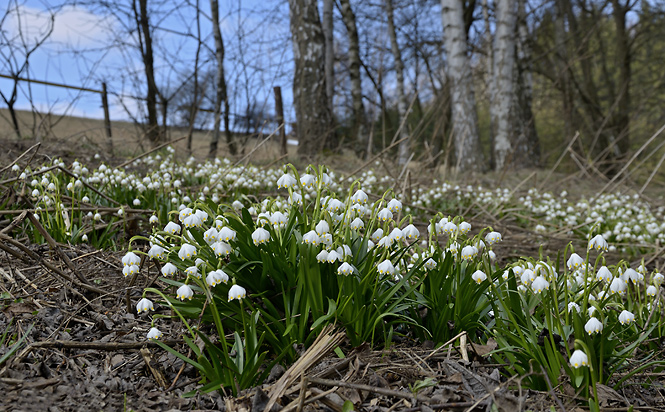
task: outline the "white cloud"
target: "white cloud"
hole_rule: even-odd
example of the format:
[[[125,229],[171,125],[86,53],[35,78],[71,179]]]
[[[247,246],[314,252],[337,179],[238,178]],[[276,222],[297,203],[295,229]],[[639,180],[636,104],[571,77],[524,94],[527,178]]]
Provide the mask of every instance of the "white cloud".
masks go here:
[[[112,27],[112,19],[96,15],[82,8],[71,6],[67,6],[55,12],[53,16],[53,22],[51,22],[51,14],[47,11],[25,6],[21,6],[13,10],[12,18],[7,20],[7,27],[2,28],[8,30],[11,37],[17,37],[21,31],[24,38],[31,42],[43,37],[53,25],[53,31],[49,38],[49,42],[62,44],[70,46],[86,46],[94,44],[105,38]]]

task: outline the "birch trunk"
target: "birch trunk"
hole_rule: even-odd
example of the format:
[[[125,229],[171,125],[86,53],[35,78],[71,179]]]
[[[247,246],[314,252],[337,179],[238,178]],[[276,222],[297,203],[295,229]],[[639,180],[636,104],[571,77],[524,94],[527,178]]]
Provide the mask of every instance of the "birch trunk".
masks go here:
[[[515,40],[517,16],[516,9],[517,4],[516,0],[497,0],[497,19],[495,37],[495,47],[494,73],[496,88],[496,94],[491,102],[494,107],[494,112],[496,116],[496,133],[494,137],[493,152],[495,170],[502,170],[510,161],[509,157],[514,150],[513,143],[515,139],[513,100],[514,100],[514,84],[515,50],[516,44]]]
[[[297,121],[298,153],[302,158],[310,158],[325,148],[336,148],[336,143],[333,137],[332,115],[327,103],[327,98],[325,72],[325,42],[316,0],[289,0],[290,20],[290,29],[292,37],[295,70],[293,88],[293,95]]]
[[[227,95],[227,88],[225,80],[224,67],[224,55],[225,53],[223,40],[219,24],[219,6],[217,0],[210,0],[213,34],[215,45],[216,73],[215,77],[216,93],[214,112],[214,127],[209,150],[208,157],[213,158],[216,156],[220,134],[221,116],[222,116],[221,109],[223,103],[225,106],[224,121],[227,144],[231,155],[235,155],[237,151],[234,143],[232,139],[229,122],[229,107]]]
[[[395,67],[397,82],[398,106],[398,125],[401,125],[404,120],[408,116],[407,109],[408,105],[404,85],[404,66],[397,38],[396,30],[394,22],[394,16],[392,0],[384,0],[387,16],[388,30]],[[402,140],[398,147],[398,163],[401,167],[408,161],[409,155],[410,140],[408,126],[406,122],[400,132],[399,139]]]
[[[477,115],[470,67],[467,55],[467,49],[466,34],[464,30],[463,7],[461,0],[441,0],[442,10],[442,18],[444,33],[444,46],[447,56],[447,75],[451,90],[451,97],[453,124],[453,136],[458,169],[462,171],[481,171],[484,166],[484,157],[481,149],[477,126]]]
[[[348,48],[349,72],[351,83],[352,109],[352,126],[351,133],[355,138],[357,147],[356,152],[362,157],[366,152],[368,141],[368,133],[362,94],[362,87],[360,70],[361,66],[360,56],[359,39],[355,15],[351,7],[350,0],[340,0],[342,18],[347,30],[349,44]]]
[[[333,20],[333,0],[323,0],[323,16],[322,27],[325,40],[325,67],[326,87],[326,91],[329,108],[332,114],[333,108],[334,86],[334,49]]]

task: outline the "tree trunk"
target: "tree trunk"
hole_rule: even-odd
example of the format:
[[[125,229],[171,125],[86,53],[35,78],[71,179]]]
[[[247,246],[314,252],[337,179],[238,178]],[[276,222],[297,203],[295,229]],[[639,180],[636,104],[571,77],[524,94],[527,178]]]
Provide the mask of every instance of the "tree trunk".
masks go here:
[[[209,150],[208,157],[212,158],[216,157],[220,133],[221,115],[222,102],[225,105],[224,122],[228,148],[231,155],[235,155],[237,151],[229,129],[229,108],[224,71],[224,53],[225,53],[223,40],[219,24],[219,6],[217,0],[210,0],[213,35],[215,44],[216,72],[215,80],[216,90],[216,94],[214,110],[214,127]]]
[[[514,97],[514,72],[515,62],[516,8],[517,4],[516,0],[497,0],[497,17],[494,47],[494,72],[496,88],[496,94],[490,104],[495,107],[493,111],[496,115],[496,133],[494,137],[493,152],[495,170],[503,170],[511,160],[515,138],[513,101]]]
[[[311,158],[325,148],[336,148],[331,111],[328,106],[325,73],[325,43],[318,11],[316,0],[289,0],[290,20],[290,28],[292,37],[295,66],[293,93],[297,124],[298,154],[304,158]]]
[[[334,47],[333,18],[333,0],[323,0],[323,14],[322,27],[325,40],[325,67],[326,89],[326,93],[328,101],[329,109],[333,114],[334,81]]]
[[[514,107],[515,113],[515,124],[517,140],[514,149],[515,167],[540,167],[540,144],[535,125],[535,120],[532,109],[533,92],[532,61],[530,42],[531,37],[528,32],[525,0],[518,0],[517,35],[516,62],[514,71],[515,85]]]
[[[146,102],[148,114],[147,136],[152,144],[156,146],[161,142],[162,138],[158,124],[157,107],[157,96],[158,92],[155,80],[154,71],[154,60],[153,55],[151,31],[148,18],[147,0],[139,0],[139,19],[140,33],[143,37],[142,54],[147,86],[147,91]]]
[[[394,16],[392,0],[384,0],[387,16],[388,30],[395,67],[397,83],[398,105],[398,125],[404,124],[400,132],[399,139],[402,140],[398,147],[398,163],[400,166],[405,165],[409,158],[410,141],[408,124],[405,120],[408,115],[407,110],[408,104],[405,91],[404,82],[404,66],[401,54],[397,40],[397,35],[394,20]]]
[[[462,171],[481,171],[484,167],[484,157],[481,149],[477,125],[477,115],[470,67],[467,55],[467,45],[463,22],[462,0],[441,0],[442,10],[442,18],[444,33],[444,46],[447,56],[447,75],[451,90],[451,98],[453,122],[453,136],[458,168]]]
[[[368,140],[368,132],[363,99],[360,69],[361,65],[359,43],[359,39],[355,15],[351,7],[350,0],[340,0],[341,8],[342,18],[347,30],[349,44],[348,48],[349,68],[349,74],[351,82],[352,107],[353,113],[351,135],[355,137],[356,151],[362,158],[366,153]]]
[[[485,33],[485,42],[487,53],[486,72],[487,70],[486,81],[487,92],[489,99],[490,129],[489,137],[490,143],[490,147],[494,148],[494,140],[496,132],[496,124],[497,120],[496,105],[493,103],[496,97],[496,77],[494,71],[494,42],[491,29],[488,0],[482,0],[482,8]],[[495,168],[495,154],[494,150],[490,150],[489,166],[491,170]]]

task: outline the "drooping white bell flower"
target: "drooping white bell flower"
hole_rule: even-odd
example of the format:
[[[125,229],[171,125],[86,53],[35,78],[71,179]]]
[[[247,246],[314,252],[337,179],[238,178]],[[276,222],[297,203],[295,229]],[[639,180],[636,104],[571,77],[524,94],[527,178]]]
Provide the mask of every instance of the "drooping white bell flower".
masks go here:
[[[217,238],[226,242],[230,241],[235,240],[236,236],[236,232],[228,227],[224,226],[219,230]]]
[[[241,300],[241,299],[246,297],[246,291],[243,287],[236,284],[233,284],[229,290],[228,295],[228,300],[229,302],[233,300]]]
[[[391,212],[395,213],[399,213],[402,209],[402,202],[397,199],[393,198],[388,202],[387,207]]]
[[[302,239],[302,243],[309,245],[315,246],[319,244],[320,242],[320,238],[316,231],[312,230],[304,234]]]
[[[363,190],[359,189],[352,196],[351,201],[356,204],[366,204],[368,199],[367,195]]]
[[[489,245],[492,245],[501,241],[502,237],[500,233],[495,231],[493,231],[488,233],[485,237],[485,239]]]
[[[623,325],[627,325],[633,322],[635,318],[634,314],[626,310],[623,310],[620,314],[618,318],[619,322]]]
[[[347,262],[343,262],[339,267],[337,271],[339,275],[348,275],[352,274],[355,270],[355,267]]]
[[[386,222],[392,220],[393,216],[393,213],[387,208],[383,208],[378,212],[377,217],[381,222]]]
[[[459,233],[464,235],[468,233],[471,229],[471,225],[467,222],[461,222],[458,227]]]
[[[162,336],[163,338],[163,333],[158,329],[154,327],[152,327],[147,334],[147,339],[151,340],[154,339],[160,339]]]
[[[162,246],[155,244],[153,244],[150,249],[147,255],[151,258],[161,258],[164,256],[165,250]]]
[[[590,240],[589,241],[588,245],[588,249],[595,249],[599,251],[601,250],[606,251],[608,250],[608,244],[604,237],[600,234],[598,234]]]
[[[437,267],[437,262],[432,258],[430,258],[426,261],[425,261],[424,265],[426,269],[431,270]]]
[[[142,298],[137,304],[137,313],[140,313],[139,314],[143,312],[154,311],[154,307],[152,302],[148,299],[146,298]]]
[[[549,283],[544,277],[540,276],[539,276],[532,282],[531,287],[534,293],[539,294],[544,290],[550,289],[549,288]]]
[[[289,188],[293,188],[297,185],[297,181],[295,177],[289,174],[284,174],[284,175],[280,177],[277,181],[277,185],[278,189],[283,188],[287,189]]]
[[[220,241],[217,241],[211,245],[211,247],[216,255],[216,256],[220,257],[227,256],[232,252],[232,248],[231,247],[228,243]]]
[[[209,244],[213,243],[217,240],[218,236],[218,232],[216,228],[212,227],[210,228],[204,232],[203,237],[205,241]]]
[[[317,234],[322,235],[326,233],[329,233],[330,230],[328,222],[324,220],[320,220],[315,227]]]
[[[182,260],[188,259],[193,257],[197,255],[197,251],[195,246],[186,243],[182,245],[178,253],[179,258]]]
[[[228,282],[229,278],[228,276],[223,270],[219,269],[219,270],[212,271],[207,275],[206,280],[207,284],[212,287],[216,286],[217,284],[222,283],[226,284]]]
[[[394,243],[401,241],[404,237],[403,231],[400,229],[396,227],[390,232],[389,236]]]
[[[356,217],[350,224],[350,228],[353,230],[359,230],[364,228],[364,224],[363,220],[359,217]]]
[[[316,178],[314,175],[310,174],[304,174],[303,176],[302,174],[300,181],[303,186],[308,189],[313,189],[316,185]]]
[[[197,266],[191,266],[185,269],[185,273],[188,275],[196,278],[199,279],[201,278],[201,275],[198,270]]]
[[[372,242],[373,240],[376,244],[377,243],[382,239],[384,231],[380,228],[378,228],[371,236]]]
[[[327,251],[324,249],[319,252],[316,257],[317,261],[320,263],[326,262],[328,257],[328,251]]]
[[[252,239],[255,245],[257,246],[261,244],[266,243],[270,238],[270,232],[262,228],[257,228],[252,234]]]
[[[655,286],[651,285],[647,287],[646,292],[647,296],[653,297],[654,296],[657,294],[658,290]]]
[[[140,266],[136,265],[131,264],[133,265],[124,266],[122,272],[125,277],[130,276],[128,275],[133,275],[139,272],[139,267]]]
[[[572,253],[567,262],[567,266],[569,270],[575,270],[577,269],[584,264],[584,259],[581,257],[576,253]]]
[[[170,276],[177,272],[177,267],[171,263],[169,262],[162,267],[161,272],[164,276]]]
[[[596,277],[596,279],[606,281],[604,282],[609,282],[613,279],[613,275],[609,269],[605,266],[601,266],[598,271]]]
[[[123,266],[139,265],[137,264],[139,264],[141,260],[139,256],[132,252],[128,252],[122,259]]]
[[[474,246],[470,245],[466,245],[462,250],[461,255],[462,259],[466,260],[470,260],[474,259],[477,255],[478,253],[478,249]]]
[[[575,350],[571,356],[569,362],[571,366],[577,369],[578,368],[582,366],[588,366],[588,358],[586,354],[582,351],[580,350]]]
[[[586,323],[584,327],[586,332],[590,335],[594,333],[601,333],[603,329],[603,323],[600,321],[595,317],[591,317],[589,321]]]
[[[186,299],[191,300],[193,296],[193,291],[190,286],[184,284],[179,287],[179,288],[176,293],[176,297],[182,301]]]
[[[395,268],[391,261],[389,260],[384,260],[384,261],[378,264],[377,267],[379,274],[387,274],[391,275],[395,273]]]
[[[487,279],[487,278],[486,274],[482,271],[481,270],[477,270],[477,271],[473,273],[472,278],[475,282],[479,284],[485,280]]]
[[[419,230],[412,224],[407,225],[403,230],[403,234],[406,239],[410,241],[412,241],[417,240],[420,235],[420,234]]]
[[[180,233],[181,229],[180,225],[174,222],[168,222],[164,229],[164,231],[172,235],[175,235],[176,233]]]
[[[567,305],[568,311],[568,312],[572,312],[573,308],[577,313],[579,313],[581,309],[579,305],[577,303],[573,302],[569,302],[568,307]]]

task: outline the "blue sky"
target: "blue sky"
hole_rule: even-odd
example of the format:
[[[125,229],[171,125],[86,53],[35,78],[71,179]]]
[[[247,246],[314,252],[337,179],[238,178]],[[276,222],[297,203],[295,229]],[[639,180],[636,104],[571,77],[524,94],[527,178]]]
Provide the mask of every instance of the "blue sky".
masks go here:
[[[53,32],[47,41],[30,57],[29,76],[34,79],[101,90],[101,82],[106,80],[110,93],[111,119],[129,119],[123,104],[132,112],[138,112],[137,102],[129,96],[142,95],[143,67],[136,47],[136,35],[128,31],[130,21],[112,16],[108,10],[78,6],[62,6],[62,2],[32,0],[15,2],[10,0],[11,13],[1,28],[17,44],[21,31],[30,47],[50,26],[50,12],[54,14]],[[250,98],[260,108],[265,105],[265,110],[272,113],[272,86],[282,85],[286,108],[291,108],[291,85],[287,75],[292,63],[290,45],[284,41],[288,39],[288,24],[278,24],[288,11],[283,2],[270,0],[264,2],[220,1],[221,24],[226,45],[226,75],[230,90],[232,110],[243,113]],[[166,94],[176,89],[185,75],[193,70],[196,42],[186,33],[195,34],[195,15],[193,7],[182,6],[176,9],[155,10],[150,21],[155,27],[155,65],[158,85]],[[16,108],[30,110],[32,101],[38,110],[88,117],[103,118],[100,95],[96,94],[20,82]],[[199,0],[204,15],[201,19],[201,32],[206,41],[201,53],[201,60],[209,59],[214,46],[211,35],[209,1]],[[11,91],[13,81],[0,78],[0,89],[6,94]],[[11,74],[4,57],[0,65],[0,74]],[[20,47],[14,50],[19,64],[23,62],[23,53]],[[212,64],[201,63],[199,70],[213,69]],[[5,58],[11,50],[4,48]],[[292,120],[290,111],[286,120]],[[1,101],[0,107],[7,107]]]

